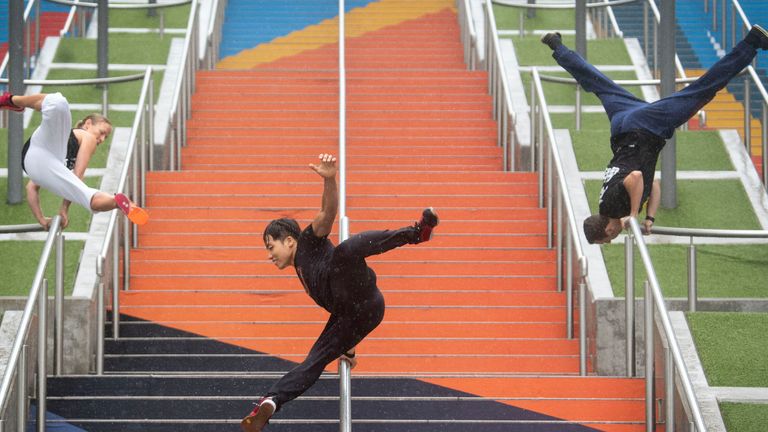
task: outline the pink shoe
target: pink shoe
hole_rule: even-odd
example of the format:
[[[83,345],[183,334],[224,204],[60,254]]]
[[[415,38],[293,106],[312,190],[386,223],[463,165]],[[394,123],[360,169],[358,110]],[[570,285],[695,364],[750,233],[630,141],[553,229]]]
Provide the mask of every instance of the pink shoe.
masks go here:
[[[115,200],[118,207],[132,222],[138,225],[143,225],[147,223],[149,216],[145,210],[134,204],[122,193],[117,193],[115,196]]]
[[[17,112],[25,111],[23,107],[19,107],[13,104],[12,99],[13,95],[9,92],[4,92],[0,97],[0,109],[5,109]]]
[[[244,432],[261,432],[262,430],[276,410],[276,403],[269,397],[262,397],[259,401],[251,413],[242,420],[241,427]]]

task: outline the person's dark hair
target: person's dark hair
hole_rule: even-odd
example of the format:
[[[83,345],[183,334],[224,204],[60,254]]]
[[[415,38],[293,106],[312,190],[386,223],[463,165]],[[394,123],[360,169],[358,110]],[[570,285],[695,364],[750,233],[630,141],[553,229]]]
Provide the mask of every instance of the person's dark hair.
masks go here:
[[[598,214],[587,217],[584,221],[583,226],[584,233],[587,240],[590,244],[594,244],[595,242],[603,239],[606,237],[605,230],[611,218]]]
[[[300,228],[296,220],[289,218],[279,218],[271,221],[264,230],[263,239],[265,245],[267,241],[267,236],[271,236],[276,241],[281,241],[288,237],[292,237],[298,240],[300,233]]]

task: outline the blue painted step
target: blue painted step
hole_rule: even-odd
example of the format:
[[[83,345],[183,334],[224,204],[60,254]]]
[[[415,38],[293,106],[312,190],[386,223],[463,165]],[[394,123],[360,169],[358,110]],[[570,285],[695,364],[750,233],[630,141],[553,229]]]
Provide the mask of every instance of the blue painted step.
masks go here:
[[[233,55],[244,50],[249,49],[307,27],[338,16],[338,2],[334,0],[294,0],[290,1],[278,0],[230,0],[227,5],[221,45],[222,57]],[[344,2],[347,13],[354,8],[366,6],[376,0],[352,0]]]

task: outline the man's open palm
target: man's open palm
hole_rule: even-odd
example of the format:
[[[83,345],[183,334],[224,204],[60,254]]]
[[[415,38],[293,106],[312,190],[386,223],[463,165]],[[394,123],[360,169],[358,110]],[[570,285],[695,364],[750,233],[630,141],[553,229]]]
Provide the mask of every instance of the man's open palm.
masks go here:
[[[322,177],[326,178],[330,178],[335,177],[337,170],[336,163],[336,159],[333,155],[329,154],[321,154],[317,157],[320,159],[320,164],[316,165],[312,164],[309,164],[310,167]]]

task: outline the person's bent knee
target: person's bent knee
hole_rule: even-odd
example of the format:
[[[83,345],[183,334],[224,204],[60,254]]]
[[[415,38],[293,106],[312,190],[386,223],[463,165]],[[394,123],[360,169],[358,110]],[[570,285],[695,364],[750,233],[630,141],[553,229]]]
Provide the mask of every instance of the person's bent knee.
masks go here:
[[[57,113],[63,113],[70,117],[70,114],[68,100],[61,93],[57,92],[46,95],[45,100],[45,105],[47,109],[53,111]]]

